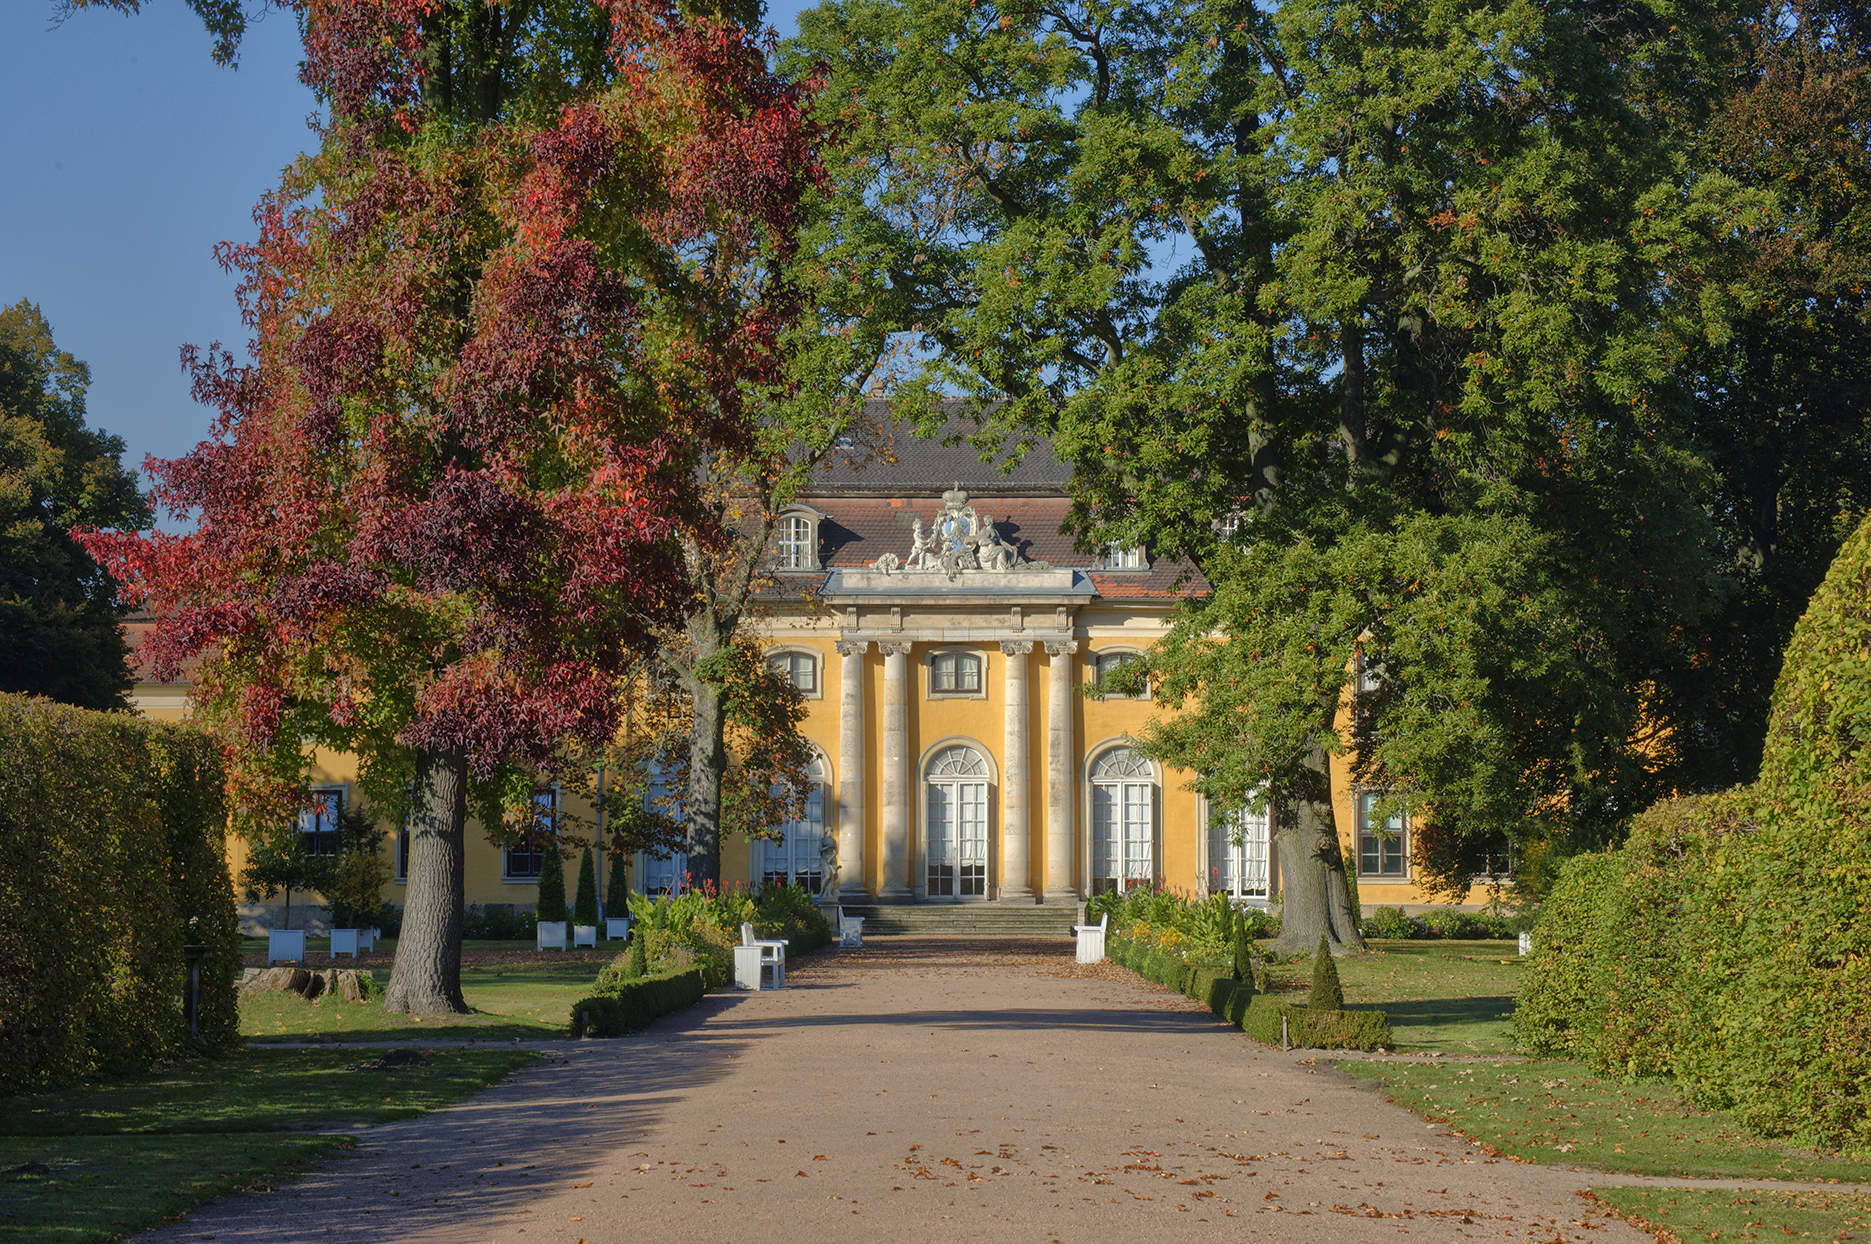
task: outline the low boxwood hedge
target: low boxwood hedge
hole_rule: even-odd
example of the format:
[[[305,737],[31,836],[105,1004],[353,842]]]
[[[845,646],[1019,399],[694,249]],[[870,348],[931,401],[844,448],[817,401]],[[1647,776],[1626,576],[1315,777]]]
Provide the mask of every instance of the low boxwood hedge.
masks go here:
[[[704,971],[698,968],[619,982],[614,991],[595,995],[575,1002],[571,1007],[570,1030],[572,1036],[616,1037],[645,1027],[662,1016],[695,1004],[705,995]]]
[[[1253,966],[1253,980],[1235,981],[1230,962],[1187,962],[1181,957],[1113,935],[1107,938],[1107,958],[1148,978],[1176,989],[1257,1040],[1276,1046],[1282,1043],[1281,1018],[1285,1015],[1288,1043],[1294,1047],[1372,1050],[1390,1045],[1392,1038],[1388,1017],[1383,1012],[1363,1010],[1317,1011],[1278,1002],[1264,993],[1267,983],[1265,965],[1257,961]]]

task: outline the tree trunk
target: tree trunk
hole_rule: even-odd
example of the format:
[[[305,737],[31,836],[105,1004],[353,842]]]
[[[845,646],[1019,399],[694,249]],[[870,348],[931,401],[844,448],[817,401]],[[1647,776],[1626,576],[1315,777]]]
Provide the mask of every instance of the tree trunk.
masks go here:
[[[386,1011],[423,1016],[469,1013],[461,988],[461,952],[465,887],[465,831],[468,767],[463,753],[419,752],[410,810],[408,870],[403,920],[385,1003]]]
[[[1270,950],[1280,954],[1312,953],[1322,933],[1334,948],[1363,950],[1366,946],[1358,929],[1358,914],[1352,911],[1331,796],[1328,761],[1323,748],[1314,748],[1306,763],[1312,779],[1302,796],[1281,813],[1275,839],[1279,855],[1283,929]]]
[[[727,766],[726,721],[722,687],[704,677],[690,676],[694,720],[690,736],[690,766],[687,805],[687,852],[691,884],[721,883],[721,822],[723,781]],[[725,649],[732,636],[732,627],[722,627],[706,608],[690,619],[689,629],[698,668],[709,657]]]

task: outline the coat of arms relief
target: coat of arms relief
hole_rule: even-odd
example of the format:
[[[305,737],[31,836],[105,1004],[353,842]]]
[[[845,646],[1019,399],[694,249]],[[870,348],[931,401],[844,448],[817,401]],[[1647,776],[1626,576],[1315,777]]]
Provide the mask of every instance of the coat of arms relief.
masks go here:
[[[926,528],[920,515],[913,521],[911,546],[906,557],[887,552],[870,565],[872,569],[887,573],[942,573],[952,581],[965,571],[1007,571],[1020,567],[1048,569],[1048,564],[1024,560],[1016,547],[1001,536],[991,515],[982,514],[969,503],[969,493],[957,486],[943,494],[943,508]]]

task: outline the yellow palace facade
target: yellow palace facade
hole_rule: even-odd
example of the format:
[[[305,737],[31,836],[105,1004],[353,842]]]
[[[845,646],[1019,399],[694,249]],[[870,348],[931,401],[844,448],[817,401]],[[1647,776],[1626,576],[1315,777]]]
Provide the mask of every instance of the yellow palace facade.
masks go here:
[[[1086,697],[1085,690],[1159,639],[1178,600],[1207,586],[1192,568],[1121,546],[1081,554],[1059,530],[1067,515],[1066,468],[1038,450],[1009,472],[979,462],[971,448],[903,437],[865,463],[828,463],[820,485],[780,515],[758,629],[769,659],[806,697],[815,783],[805,814],[775,844],[734,839],[723,844],[723,881],[791,881],[844,904],[1071,904],[1101,890],[1151,884],[1257,904],[1278,901],[1279,876],[1264,815],[1223,824],[1189,786],[1193,775],[1149,760],[1130,741],[1158,708],[1146,697]],[[1408,823],[1366,824],[1369,797],[1338,773],[1333,783],[1341,843],[1366,905],[1423,903],[1411,877]],[[540,853],[495,846],[471,826],[466,849],[468,903],[532,905]],[[357,796],[350,757],[318,754],[311,777],[318,804],[299,818],[310,850],[336,849],[335,812]],[[658,893],[682,882],[686,859],[640,856],[602,864],[628,867],[633,889]],[[177,719],[186,713],[186,685],[140,683],[135,704],[149,715]],[[242,907],[249,927],[274,925],[284,914],[280,902]],[[405,848],[397,844],[386,902],[400,905]],[[320,913],[296,895],[292,922],[317,924]],[[238,872],[245,846],[236,840],[230,856]],[[148,624],[131,623],[133,643]]]

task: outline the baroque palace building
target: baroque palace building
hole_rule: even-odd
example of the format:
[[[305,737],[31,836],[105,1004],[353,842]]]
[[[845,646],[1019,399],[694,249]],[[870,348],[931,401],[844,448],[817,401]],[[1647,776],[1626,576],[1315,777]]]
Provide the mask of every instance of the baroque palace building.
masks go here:
[[[1066,534],[1068,470],[1041,445],[1008,470],[981,462],[971,446],[918,438],[885,422],[879,450],[832,452],[806,494],[779,515],[757,629],[769,659],[809,701],[804,733],[815,748],[814,785],[804,815],[776,842],[724,841],[723,881],[792,882],[846,904],[1077,904],[1100,890],[1153,884],[1255,904],[1277,901],[1279,880],[1264,813],[1224,823],[1189,786],[1192,775],[1149,760],[1130,741],[1158,708],[1148,697],[1086,696],[1105,673],[1144,652],[1164,633],[1176,602],[1207,587],[1198,570],[1137,547],[1080,552]],[[1333,798],[1347,866],[1356,870],[1363,904],[1418,904],[1424,900],[1411,878],[1408,824],[1367,824],[1372,795],[1355,790],[1336,761]],[[468,903],[531,905],[541,857],[537,850],[498,847],[470,825],[466,857]],[[357,796],[352,758],[320,753],[313,758],[314,807],[299,819],[309,850],[336,850],[335,813]],[[683,883],[687,861],[639,856],[605,865],[630,867],[632,888],[655,894]],[[133,701],[142,712],[174,720],[186,714],[186,685],[139,682]],[[405,849],[398,845],[387,902],[400,905]],[[247,905],[249,926],[273,924],[280,908]],[[235,841],[229,857],[238,873],[245,844]],[[541,806],[557,805],[557,790],[540,791]],[[150,624],[130,621],[133,645]]]

